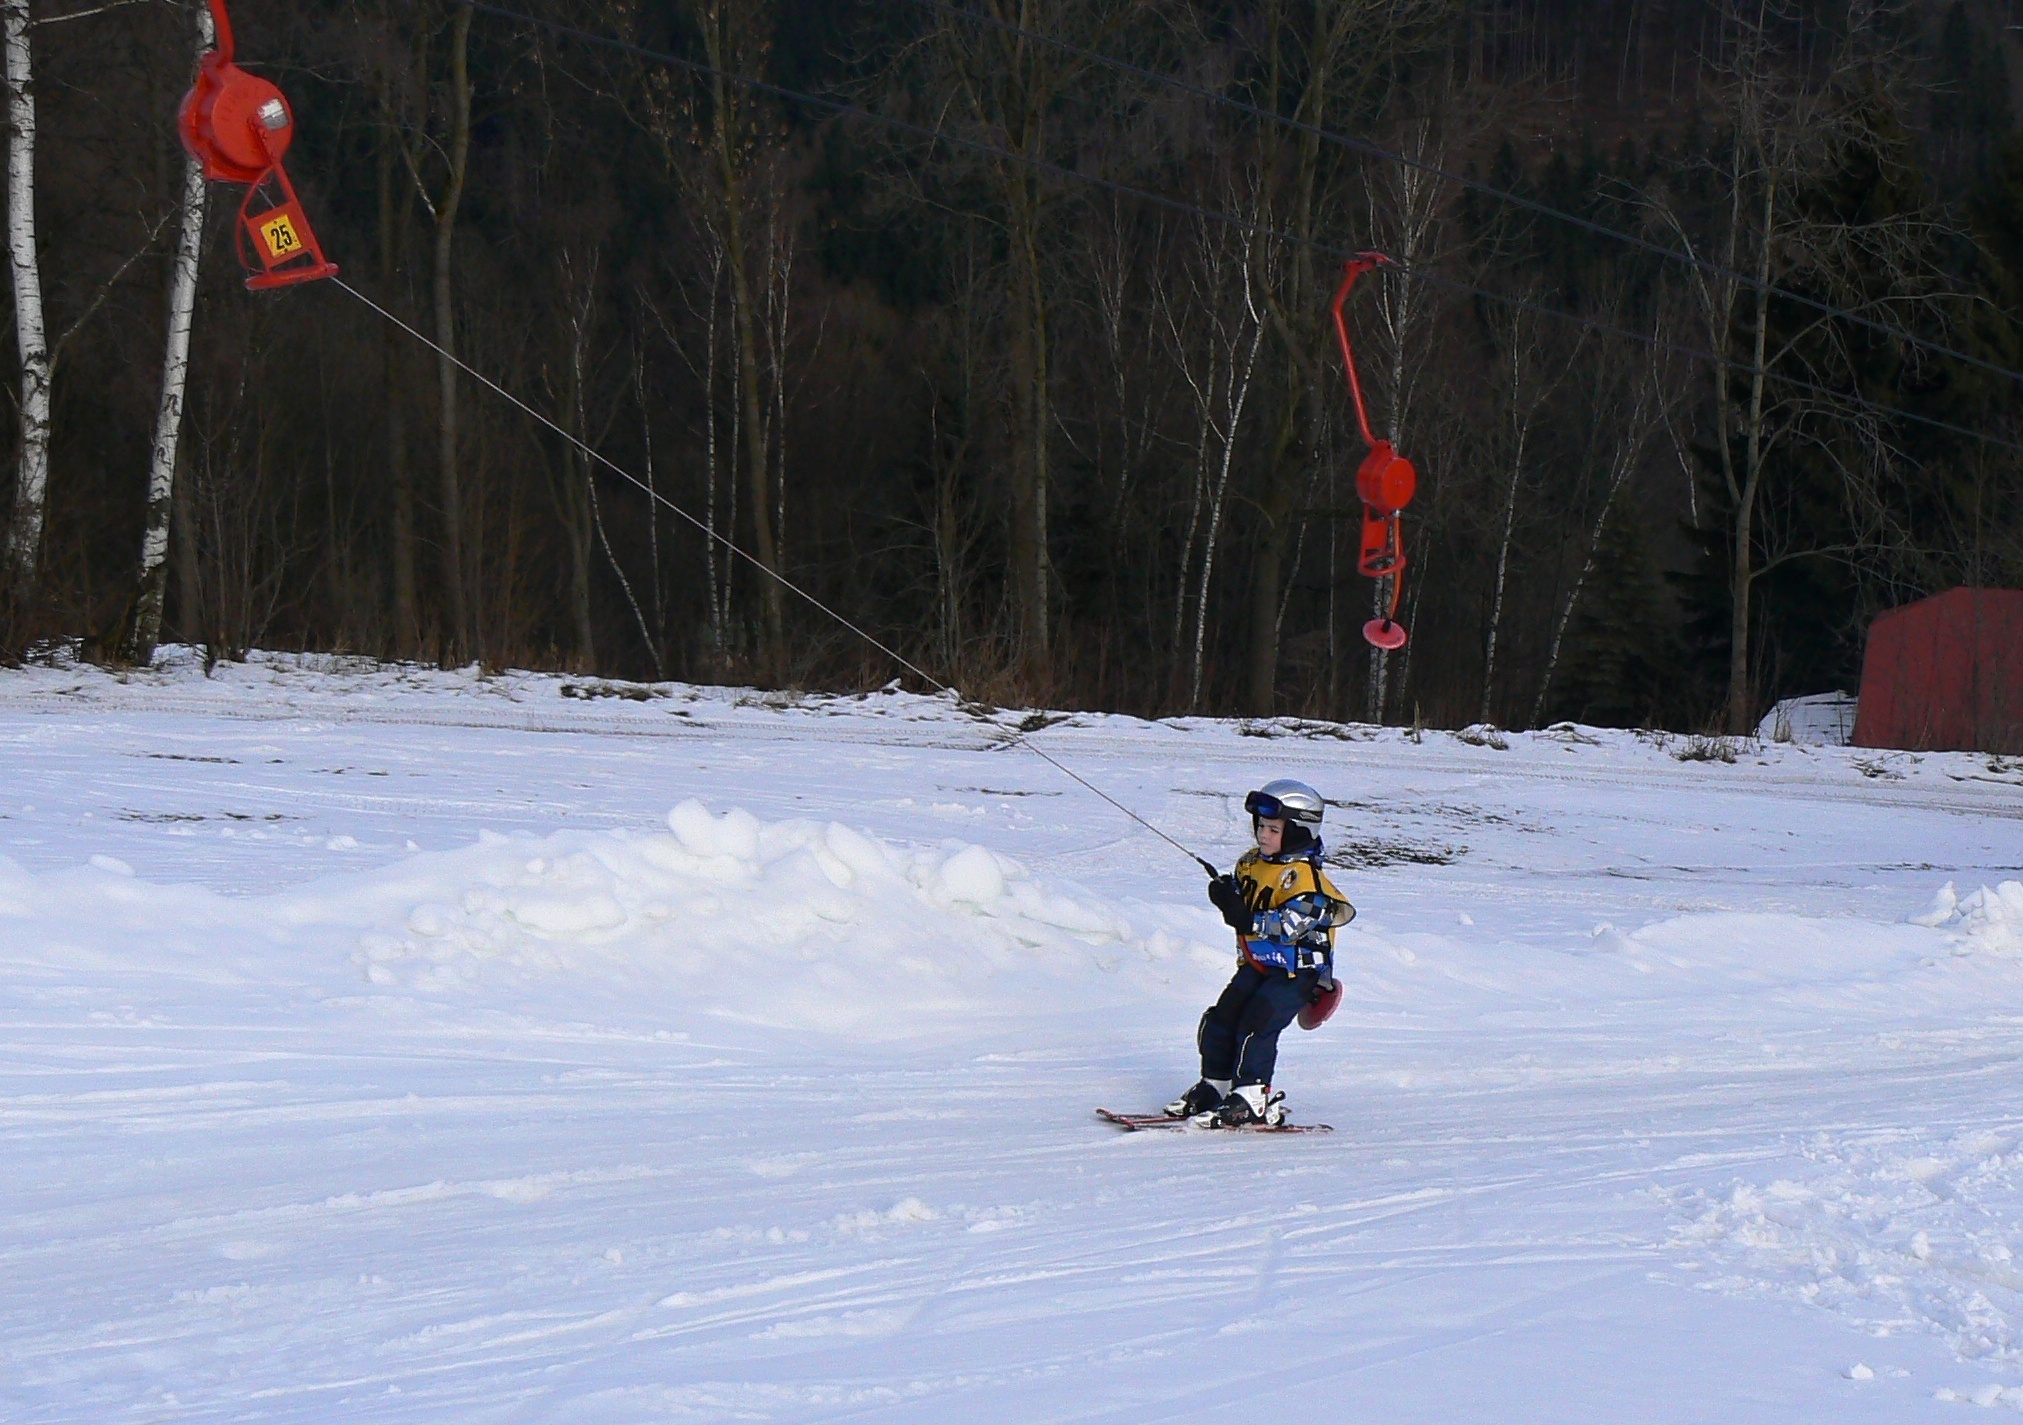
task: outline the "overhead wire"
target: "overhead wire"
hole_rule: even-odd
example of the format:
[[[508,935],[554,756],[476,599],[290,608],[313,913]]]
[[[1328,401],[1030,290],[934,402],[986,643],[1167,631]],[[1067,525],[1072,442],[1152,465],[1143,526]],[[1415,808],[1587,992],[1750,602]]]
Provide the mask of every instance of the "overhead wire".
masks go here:
[[[526,14],[485,0],[458,0],[473,10],[661,65],[732,83],[749,90],[847,117],[864,120],[922,140],[1012,162],[1061,181],[1090,187],[1249,233],[1259,233],[1343,261],[1355,255],[1355,250],[1271,227],[1199,204],[873,110],[844,100],[800,90],[563,22]],[[1400,274],[1439,287],[1598,332],[1616,335],[1647,347],[1748,375],[1759,374],[1755,366],[1739,359],[1601,321],[1467,282],[1430,268],[1392,263]],[[1890,417],[2023,454],[2023,443],[1775,371],[1761,371],[1764,380]]]
[[[1361,154],[1409,167],[1452,184],[1662,258],[1692,266],[1699,271],[1799,305],[2013,381],[2023,382],[2022,372],[1699,256],[1551,205],[1376,143],[1273,111],[1225,93],[1051,36],[946,0],[910,0],[918,7],[1010,33],[1101,65],[1116,72],[1143,79]]]
[[[1402,274],[1461,294],[1481,297],[1518,310],[1549,317],[1593,332],[1618,336],[1649,348],[1745,374],[1758,374],[1755,365],[1701,348],[1629,329],[1515,295],[1483,289],[1435,270],[1392,263]],[[1765,370],[1760,374],[1767,381],[1882,416],[1898,419],[2022,454],[2023,444],[1994,434],[1877,401],[1788,374]]]
[[[330,278],[334,285],[558,436],[598,464],[610,470],[720,546],[794,594],[937,691],[965,701],[958,687],[939,679],[782,572],[770,566],[644,480],[622,466],[450,350],[338,276]],[[1023,728],[992,725],[1008,742],[1022,747],[1201,866],[1213,878],[1220,873],[1210,862],[1030,740]]]

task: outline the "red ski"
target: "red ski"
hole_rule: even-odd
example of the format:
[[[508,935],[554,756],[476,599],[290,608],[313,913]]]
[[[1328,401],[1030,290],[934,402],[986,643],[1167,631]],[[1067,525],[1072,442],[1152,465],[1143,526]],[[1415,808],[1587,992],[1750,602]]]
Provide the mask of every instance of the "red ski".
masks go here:
[[[1185,1118],[1174,1118],[1162,1113],[1150,1114],[1124,1114],[1100,1108],[1095,1111],[1100,1119],[1128,1131],[1164,1129],[1195,1129],[1201,1131],[1230,1131],[1252,1133],[1295,1134],[1333,1131],[1329,1124],[1291,1124],[1269,1125],[1255,1124],[1226,1128]]]

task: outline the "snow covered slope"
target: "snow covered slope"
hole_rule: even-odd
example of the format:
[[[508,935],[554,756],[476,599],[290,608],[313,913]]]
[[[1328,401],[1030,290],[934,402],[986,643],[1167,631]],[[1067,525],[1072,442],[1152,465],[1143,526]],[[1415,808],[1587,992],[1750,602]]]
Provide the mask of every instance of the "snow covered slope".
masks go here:
[[[804,699],[271,657],[206,678],[185,659],[125,680],[68,665],[0,673],[0,1410],[7,1421],[198,1420],[1589,1421],[1907,1421],[2023,1405],[2023,766],[2013,760],[1649,737],[1565,727],[1532,736],[981,712],[904,694]],[[1297,1115],[1338,1131],[1294,1140],[1113,1133],[1090,1110],[1150,1107],[1190,1081],[1194,1022],[1231,960],[1195,868],[1004,737],[1018,725],[1101,786],[1222,862],[1243,845],[1242,792],[1286,772],[1327,792],[1337,877],[1363,911],[1341,940],[1344,1009],[1319,1033],[1288,1032],[1279,1078]]]

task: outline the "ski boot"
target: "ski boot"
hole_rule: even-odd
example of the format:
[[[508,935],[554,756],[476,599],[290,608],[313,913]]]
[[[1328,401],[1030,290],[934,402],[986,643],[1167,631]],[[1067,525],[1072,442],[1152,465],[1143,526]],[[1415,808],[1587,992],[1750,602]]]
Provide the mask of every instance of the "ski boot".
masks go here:
[[[1229,1086],[1228,1081],[1217,1083],[1202,1079],[1190,1088],[1178,1099],[1166,1106],[1164,1112],[1171,1118],[1190,1118],[1215,1112],[1224,1102]]]
[[[1285,1124],[1288,1116],[1284,1104],[1285,1093],[1272,1091],[1269,1085],[1255,1084],[1235,1088],[1213,1113],[1212,1126],[1219,1128],[1260,1127],[1276,1127]]]

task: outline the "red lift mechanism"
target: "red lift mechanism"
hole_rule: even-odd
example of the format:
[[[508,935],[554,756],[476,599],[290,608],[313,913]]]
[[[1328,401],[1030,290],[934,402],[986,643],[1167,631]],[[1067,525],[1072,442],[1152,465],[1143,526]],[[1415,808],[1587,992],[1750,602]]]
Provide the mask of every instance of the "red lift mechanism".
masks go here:
[[[186,150],[201,161],[206,179],[247,185],[235,236],[249,290],[266,290],[334,276],[340,269],[325,258],[281,161],[295,134],[292,110],[277,86],[236,66],[234,37],[224,0],[208,0],[216,30],[216,48],[203,58],[195,84],[181,104],[178,124]]]
[[[1388,441],[1377,439],[1371,430],[1344,316],[1344,306],[1359,277],[1392,261],[1379,252],[1363,252],[1345,264],[1344,278],[1332,302],[1332,313],[1361,435],[1370,449],[1357,471],[1357,492],[1365,508],[1358,570],[1364,577],[1392,579],[1388,613],[1364,624],[1364,636],[1374,647],[1394,651],[1404,646],[1409,635],[1396,620],[1407,561],[1402,542],[1400,514],[1416,493],[1417,470]]]

